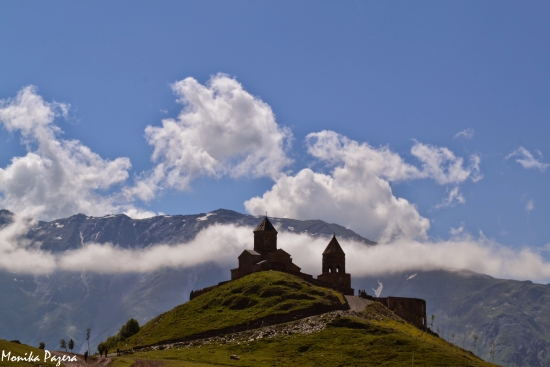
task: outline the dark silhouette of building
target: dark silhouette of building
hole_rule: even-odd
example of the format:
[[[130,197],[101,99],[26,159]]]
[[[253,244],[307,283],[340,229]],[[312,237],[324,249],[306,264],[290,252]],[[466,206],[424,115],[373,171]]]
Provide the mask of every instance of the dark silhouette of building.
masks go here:
[[[359,296],[363,298],[377,302],[382,304],[392,311],[398,316],[419,328],[424,330],[427,329],[426,306],[426,300],[416,298],[398,297],[391,296],[385,297],[374,297],[369,295],[363,290],[359,290]]]
[[[346,272],[346,256],[335,235],[335,233],[322,254],[322,273],[315,279],[312,275],[301,272],[301,268],[293,263],[291,255],[277,246],[277,231],[266,215],[262,221],[254,230],[254,250],[244,250],[238,258],[239,267],[231,270],[231,281],[258,271],[274,270],[289,273],[299,277],[315,285],[334,289],[347,296],[354,296],[354,290],[351,286],[351,275]],[[364,290],[360,290],[358,296],[381,303],[396,314],[405,320],[422,329],[426,329],[426,303],[423,299],[398,297],[393,296],[382,298],[369,296]],[[190,292],[190,299],[197,297],[229,281],[224,281],[216,285],[199,290]]]
[[[427,328],[426,311],[426,301],[422,299],[389,296],[384,298],[375,298],[374,300],[383,304],[389,309],[403,319],[420,328],[425,329]]]
[[[349,273],[345,273],[345,254],[337,240],[335,234],[324,251],[322,261],[322,274],[316,278],[322,281],[331,284],[333,288],[338,290],[345,295],[353,295],[354,291],[351,287],[351,276]]]
[[[314,284],[335,289],[346,295],[353,295],[354,291],[351,287],[351,275],[345,273],[345,255],[334,234],[323,254],[322,273],[315,280],[311,274],[302,273],[300,267],[293,263],[291,255],[282,249],[277,248],[277,231],[266,216],[253,232],[254,234],[254,250],[244,250],[238,258],[239,264],[238,268],[231,269],[231,280],[237,279],[253,272],[269,270],[275,270],[290,273]]]
[[[294,264],[292,261],[291,255],[282,249],[277,249],[277,231],[266,216],[253,232],[254,234],[254,250],[244,250],[238,258],[239,263],[239,267],[231,270],[231,280],[237,279],[253,272],[265,270],[275,270],[293,273],[300,273],[301,268]]]

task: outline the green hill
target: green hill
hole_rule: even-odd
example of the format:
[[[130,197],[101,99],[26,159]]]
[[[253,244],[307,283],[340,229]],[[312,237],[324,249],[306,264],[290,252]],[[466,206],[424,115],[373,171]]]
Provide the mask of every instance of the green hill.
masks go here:
[[[49,359],[45,364],[44,361],[45,351],[40,349],[23,344],[15,343],[0,339],[0,367],[16,366],[27,367],[41,365],[50,367],[55,366],[57,362],[52,363]],[[38,356],[40,361],[32,362],[20,360],[18,361],[10,361],[10,358],[17,357],[30,357],[32,352],[32,356]]]
[[[295,366],[308,367],[359,366],[453,366],[489,367],[495,365],[483,361],[469,352],[455,346],[442,339],[422,331],[400,319],[380,304],[372,303],[361,313],[355,314],[350,311],[337,311],[255,331],[247,331],[226,337],[220,337],[162,347],[151,348],[115,359],[113,367],[131,366],[135,360],[154,360],[154,363],[164,363],[168,366],[206,367],[211,366]],[[239,356],[237,361],[229,358],[233,355]],[[324,322],[324,328],[317,327]]]
[[[289,321],[293,318],[298,318],[308,315],[316,314],[344,308],[346,304],[344,297],[338,292],[330,289],[315,286],[297,277],[282,272],[271,271],[256,273],[228,283],[214,289],[153,319],[142,327],[139,332],[119,345],[122,350],[137,346],[150,345],[165,341],[178,340],[200,334],[207,336],[209,332],[225,330],[230,331],[244,330],[258,326]]]

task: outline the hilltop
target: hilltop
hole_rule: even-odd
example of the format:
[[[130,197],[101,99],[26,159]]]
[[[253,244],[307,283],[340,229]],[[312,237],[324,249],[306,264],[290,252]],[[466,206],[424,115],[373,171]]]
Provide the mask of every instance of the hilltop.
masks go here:
[[[344,311],[329,311],[330,308],[345,308],[344,298],[334,290],[313,286],[292,275],[273,271],[252,274],[221,286],[153,319],[123,344],[127,349],[132,347],[138,352],[115,359],[115,365],[125,363],[129,365],[136,359],[163,359],[183,365],[187,362],[197,363],[202,366],[236,364],[236,360],[229,359],[231,355],[238,355],[238,365],[245,366],[267,365],[272,366],[380,366],[399,366],[412,364],[435,366],[493,366],[470,353],[415,327],[404,321],[380,304],[372,302],[362,312]],[[239,325],[259,326],[253,322],[275,315],[279,316],[275,320],[287,322],[256,328],[252,330],[239,329]],[[303,318],[307,310],[314,310],[317,315]],[[301,319],[289,321],[293,314]],[[150,345],[144,349],[137,346],[146,344]]]
[[[243,330],[269,324],[275,324],[302,317],[346,308],[346,302],[343,296],[334,290],[313,285],[295,276],[280,272],[270,271],[252,274],[220,286],[192,300],[156,317],[143,326],[138,333],[127,340],[120,346],[125,349],[140,346],[180,340],[191,337],[204,336]]]

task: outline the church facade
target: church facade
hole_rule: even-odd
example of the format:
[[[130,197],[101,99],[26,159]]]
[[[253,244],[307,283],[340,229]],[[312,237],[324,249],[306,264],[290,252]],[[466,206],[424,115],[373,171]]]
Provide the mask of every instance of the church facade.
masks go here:
[[[313,284],[326,287],[332,288],[339,291],[345,295],[354,295],[354,291],[351,287],[351,275],[345,272],[345,254],[334,235],[323,253],[322,266],[322,273],[315,279],[312,275],[301,272],[301,268],[294,264],[291,255],[277,246],[277,236],[278,232],[266,216],[262,221],[254,230],[254,246],[253,250],[244,250],[238,258],[239,265],[236,269],[231,269],[231,280],[237,279],[253,272],[271,270],[286,272],[297,276]]]

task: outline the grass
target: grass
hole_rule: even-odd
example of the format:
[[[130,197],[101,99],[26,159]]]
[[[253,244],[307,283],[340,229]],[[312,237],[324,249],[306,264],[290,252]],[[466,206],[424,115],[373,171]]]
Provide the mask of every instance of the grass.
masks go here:
[[[217,330],[244,324],[272,315],[283,315],[317,306],[326,306],[341,307],[346,301],[339,292],[326,288],[314,286],[299,278],[289,274],[273,271],[255,273],[223,285],[167,312],[158,316],[143,326],[138,333],[125,341],[120,345],[120,349],[127,349],[134,346],[154,344],[166,340],[177,339],[212,330]]]
[[[270,339],[261,339],[239,344],[205,344],[196,347],[176,349],[169,349],[135,353],[131,358],[162,360],[169,366],[296,366],[304,367],[313,366],[325,367],[346,366],[455,366],[489,367],[494,365],[483,361],[472,354],[449,343],[442,339],[432,336],[397,318],[381,305],[376,303],[368,306],[361,317],[341,317],[336,319],[326,328],[319,332],[307,335],[301,334],[282,336]],[[230,360],[229,355],[238,355],[241,360]]]
[[[36,348],[23,344],[14,343],[4,340],[0,340],[0,353],[5,352],[4,353],[5,356],[9,352],[11,352],[10,357],[17,356],[25,357],[25,355],[30,356],[31,351],[33,356],[39,356],[41,362],[27,362],[23,361],[15,362],[8,361],[7,358],[0,359],[0,367],[9,366],[20,366],[22,367],[42,365],[45,366],[55,366],[57,362],[53,363],[50,362],[44,363],[44,359],[45,351],[40,349]],[[0,358],[3,355],[0,354]]]

